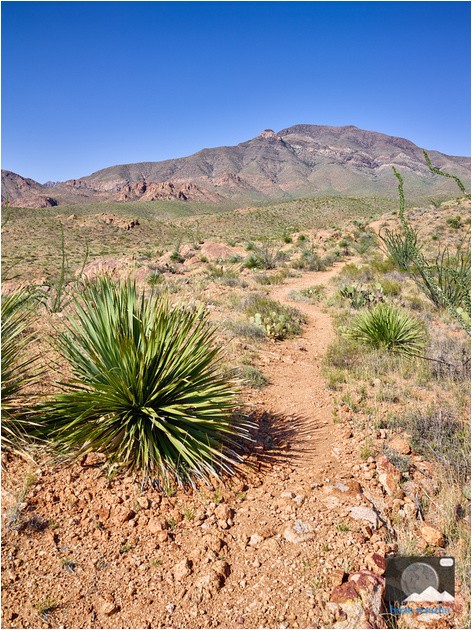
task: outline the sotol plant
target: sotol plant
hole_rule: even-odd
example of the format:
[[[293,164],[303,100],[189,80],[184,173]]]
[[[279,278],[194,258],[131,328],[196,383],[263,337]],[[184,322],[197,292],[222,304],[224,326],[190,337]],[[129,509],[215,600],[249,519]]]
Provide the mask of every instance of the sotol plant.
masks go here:
[[[346,331],[346,335],[355,340],[375,348],[381,348],[407,355],[413,355],[422,350],[426,341],[425,333],[420,323],[396,307],[389,304],[379,303],[375,308],[359,315],[350,328]]]
[[[66,452],[81,454],[97,450],[106,454],[109,462],[141,472],[145,479],[157,479],[162,483],[190,481],[195,477],[206,479],[230,470],[239,459],[236,440],[248,437],[248,425],[234,416],[235,392],[232,385],[221,375],[218,364],[220,349],[214,345],[215,331],[209,324],[203,310],[171,306],[167,298],[154,295],[148,298],[138,292],[135,284],[129,281],[116,285],[105,278],[86,288],[80,300],[75,299],[75,311],[67,317],[68,330],[61,335],[58,343],[60,352],[70,365],[74,378],[62,384],[64,391],[42,407],[42,415],[47,419],[55,441]]]
[[[34,336],[30,327],[34,318],[29,295],[26,290],[19,290],[4,297],[1,304],[1,312],[2,334],[1,338],[2,420],[2,448],[10,448],[22,452],[35,431],[36,425],[24,409],[23,402],[26,387],[39,378],[37,367],[38,356],[31,351],[31,342]]]

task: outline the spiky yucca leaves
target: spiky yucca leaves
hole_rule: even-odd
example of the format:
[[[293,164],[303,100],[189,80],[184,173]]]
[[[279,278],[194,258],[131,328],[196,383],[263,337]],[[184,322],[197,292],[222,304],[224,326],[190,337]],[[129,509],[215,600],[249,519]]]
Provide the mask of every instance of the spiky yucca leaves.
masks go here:
[[[346,335],[355,340],[375,348],[384,348],[391,351],[409,355],[416,354],[424,347],[426,340],[425,332],[420,323],[415,320],[398,308],[389,304],[379,303],[374,309],[364,312],[357,317],[350,328],[346,331]]]
[[[247,438],[247,425],[234,419],[235,390],[222,376],[218,366],[220,351],[214,344],[215,331],[208,323],[203,310],[171,306],[167,298],[154,295],[148,298],[138,292],[135,284],[129,281],[116,285],[106,278],[86,287],[80,300],[75,300],[75,311],[67,317],[68,331],[62,334],[59,341],[59,351],[72,367],[73,379],[63,384],[64,390],[46,405],[43,411],[52,426],[54,439],[67,452],[84,453],[99,450],[107,455],[108,461],[141,472],[144,478],[159,479],[165,483],[217,476],[238,461],[236,438]]]
[[[33,353],[30,345],[35,337],[30,327],[34,319],[29,293],[25,290],[18,290],[2,298],[1,307],[1,324],[2,334],[1,338],[2,422],[2,448],[13,449],[20,453],[24,453],[24,448],[34,433],[37,426],[23,408],[25,388],[40,376],[36,367],[38,356]]]

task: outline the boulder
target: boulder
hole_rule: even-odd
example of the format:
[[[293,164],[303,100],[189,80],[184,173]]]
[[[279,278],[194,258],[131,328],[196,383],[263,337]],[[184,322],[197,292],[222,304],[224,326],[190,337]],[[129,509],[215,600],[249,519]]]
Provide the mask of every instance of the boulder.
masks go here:
[[[419,533],[421,537],[427,544],[431,546],[442,547],[444,544],[444,538],[442,532],[436,527],[424,521],[419,527]]]
[[[400,486],[401,476],[400,470],[393,465],[384,454],[377,459],[378,477],[380,482],[386,493],[393,498],[404,498],[404,492]]]
[[[383,596],[385,585],[385,580],[372,572],[360,571],[350,575],[348,581],[337,586],[333,589],[330,600],[327,605],[327,611],[334,622],[330,627],[337,628],[355,629],[362,628],[376,628],[383,629],[387,627],[382,617],[383,609]]]

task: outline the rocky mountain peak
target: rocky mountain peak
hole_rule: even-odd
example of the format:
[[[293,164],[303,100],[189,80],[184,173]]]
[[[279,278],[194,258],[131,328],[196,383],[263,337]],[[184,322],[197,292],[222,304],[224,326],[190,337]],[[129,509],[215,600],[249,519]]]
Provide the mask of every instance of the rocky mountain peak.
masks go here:
[[[281,140],[281,138],[276,132],[271,129],[265,129],[259,134],[258,138],[272,140]]]

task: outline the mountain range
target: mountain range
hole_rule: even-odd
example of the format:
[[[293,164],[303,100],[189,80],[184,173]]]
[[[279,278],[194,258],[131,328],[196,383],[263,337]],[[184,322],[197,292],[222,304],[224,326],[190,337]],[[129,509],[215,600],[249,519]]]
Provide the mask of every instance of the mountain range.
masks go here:
[[[338,127],[300,124],[275,132],[268,128],[254,138],[238,145],[204,149],[190,156],[156,162],[145,162],[112,166],[83,177],[62,182],[47,181],[44,185],[10,171],[2,171],[2,203],[7,199],[12,206],[38,208],[58,205],[104,201],[126,202],[135,200],[148,201],[164,199],[192,200],[216,203],[228,200],[245,202],[321,196],[348,196],[391,197],[397,194],[397,181],[392,172],[392,165],[401,172],[405,181],[405,189],[409,197],[444,195],[455,196],[456,189],[450,179],[434,175],[428,169],[421,149],[409,140],[348,126]],[[470,182],[470,158],[451,156],[432,150],[428,152],[434,166],[458,176],[468,187]]]
[[[453,602],[455,598],[446,591],[440,592],[432,586],[429,586],[420,593],[413,593],[408,597],[404,601],[404,603],[409,602]]]

